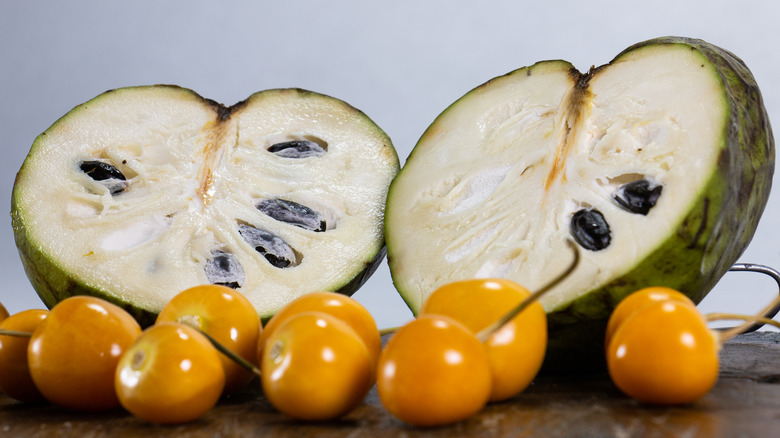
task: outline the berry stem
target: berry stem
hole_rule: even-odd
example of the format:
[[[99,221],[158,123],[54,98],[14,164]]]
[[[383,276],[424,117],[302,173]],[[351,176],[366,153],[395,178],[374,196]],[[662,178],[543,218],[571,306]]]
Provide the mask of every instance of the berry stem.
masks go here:
[[[0,335],[19,337],[31,337],[32,333],[30,332],[18,331],[16,330],[0,329]]]
[[[383,335],[395,333],[400,327],[392,327],[388,328],[380,329],[379,332],[380,336],[384,336]]]
[[[711,322],[723,320],[737,320],[759,322],[765,325],[771,325],[780,328],[780,321],[775,320],[760,316],[734,313],[712,312],[714,313],[708,313],[705,317],[708,322]]]
[[[756,323],[761,323],[761,325],[771,325],[780,329],[780,321],[776,321],[772,319],[761,316],[730,313],[715,312],[705,315],[706,320],[710,322],[722,320],[740,320],[745,321],[749,324]],[[719,338],[720,342],[723,343],[743,332],[735,332],[731,335],[732,330],[720,333]]]
[[[566,242],[573,253],[573,259],[567,269],[541,288],[529,296],[515,307],[495,322],[482,330],[476,335],[479,340],[484,343],[496,332],[504,325],[510,321],[532,303],[536,301],[544,294],[559,284],[573,272],[579,264],[580,256],[578,249],[572,240],[567,239]]]
[[[770,276],[778,285],[778,296],[767,305],[762,311],[755,315],[744,318],[735,318],[742,319],[746,322],[731,328],[724,329],[720,335],[721,342],[724,342],[740,334],[757,330],[763,325],[768,323],[780,310],[780,273],[774,269],[767,266],[747,263],[739,263],[732,266],[728,271],[757,272]],[[727,319],[736,319],[734,318],[724,318]]]
[[[257,376],[261,376],[261,372],[259,368],[248,361],[223,345],[207,333],[205,331],[199,330],[214,346],[219,352],[223,354],[243,368]]]

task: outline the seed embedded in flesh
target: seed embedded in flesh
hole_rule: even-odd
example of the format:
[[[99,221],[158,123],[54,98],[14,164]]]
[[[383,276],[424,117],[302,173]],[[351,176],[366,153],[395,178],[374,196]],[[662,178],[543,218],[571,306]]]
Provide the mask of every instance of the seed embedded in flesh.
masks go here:
[[[91,178],[105,186],[112,195],[122,192],[127,186],[126,176],[116,167],[106,162],[94,160],[84,161],[80,164],[80,169]]]
[[[578,210],[573,216],[570,223],[570,230],[572,235],[578,244],[587,250],[596,251],[604,249],[611,243],[611,234],[609,226],[601,212],[595,209],[589,208]]]
[[[246,224],[239,224],[239,232],[246,242],[256,249],[255,250],[264,256],[269,263],[278,268],[286,268],[297,263],[296,254],[292,247],[285,242],[282,238],[271,233]]]
[[[268,148],[268,151],[282,157],[289,158],[304,158],[314,156],[320,156],[326,153],[325,149],[316,142],[305,140],[293,140],[274,144]]]
[[[211,284],[221,285],[236,289],[242,286],[245,280],[245,274],[243,269],[237,258],[234,254],[218,250],[211,251],[212,258],[208,260],[204,268],[207,279]]]
[[[326,222],[318,212],[306,206],[291,201],[280,199],[270,199],[264,200],[257,204],[257,209],[275,220],[293,225],[309,230],[317,232],[322,232],[326,230]]]
[[[655,205],[662,192],[663,186],[651,184],[649,181],[643,179],[622,185],[618,190],[614,196],[614,200],[622,207],[627,210],[636,214],[647,215]]]

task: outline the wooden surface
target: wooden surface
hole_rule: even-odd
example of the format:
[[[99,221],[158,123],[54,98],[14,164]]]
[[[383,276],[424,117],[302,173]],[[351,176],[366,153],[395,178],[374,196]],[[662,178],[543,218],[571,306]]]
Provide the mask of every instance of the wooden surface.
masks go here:
[[[727,344],[721,354],[721,376],[714,390],[693,405],[667,408],[646,406],[624,397],[610,382],[606,375],[560,376],[540,376],[526,392],[504,403],[491,404],[479,414],[459,424],[433,429],[420,429],[407,426],[390,416],[382,407],[374,389],[357,410],[339,421],[309,424],[297,422],[274,411],[257,389],[256,380],[249,390],[224,399],[202,419],[192,423],[175,426],[152,425],[138,420],[121,410],[100,414],[73,413],[47,404],[23,405],[0,395],[0,437],[138,437],[169,436],[195,438],[200,437],[264,436],[317,437],[441,437],[462,436],[487,437],[769,437],[780,436],[780,332],[760,332],[740,336]]]

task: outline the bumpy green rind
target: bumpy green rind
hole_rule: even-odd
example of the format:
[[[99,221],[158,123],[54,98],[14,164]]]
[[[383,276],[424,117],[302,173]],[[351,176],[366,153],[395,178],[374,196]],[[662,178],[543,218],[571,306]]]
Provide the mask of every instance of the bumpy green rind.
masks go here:
[[[701,53],[716,67],[721,77],[729,109],[723,137],[725,141],[716,170],[702,191],[701,195],[674,232],[632,270],[618,279],[598,289],[590,291],[564,308],[556,309],[548,314],[550,342],[546,363],[548,369],[571,364],[575,357],[579,363],[601,364],[604,360],[603,335],[610,313],[621,299],[632,292],[646,286],[665,286],[680,290],[696,302],[700,302],[737,260],[752,239],[769,196],[774,169],[775,156],[773,135],[761,94],[754,78],[744,62],[730,52],[701,40],[676,37],[663,37],[631,46],[616,57],[613,63],[632,51],[659,44],[681,44]]]
[[[17,204],[17,192],[19,188],[15,182],[11,203],[11,218],[15,241],[24,270],[34,289],[46,306],[50,308],[66,298],[77,295],[94,296],[111,302],[126,310],[144,327],[152,325],[161,309],[146,308],[136,303],[119,300],[109,291],[74,277],[52,259],[38,242],[34,241],[29,233],[24,213]],[[248,100],[258,98],[267,93],[294,93],[301,97],[336,99],[316,92],[300,89],[274,89],[257,92],[248,99],[227,108],[212,100],[204,98],[191,90],[173,85],[154,85],[138,87],[127,87],[108,91],[72,109],[36,138],[26,159],[16,177],[17,182],[24,173],[27,161],[33,156],[38,143],[64,120],[76,116],[81,110],[113,93],[123,92],[137,88],[160,88],[170,92],[180,92],[214,107],[220,116],[228,116],[230,111],[245,105]],[[345,279],[343,283],[333,285],[333,291],[347,295],[352,295],[371,277],[386,256],[386,248],[383,240],[377,247],[375,255],[364,263],[363,267],[351,278]],[[341,100],[341,103],[359,115],[386,139],[386,143],[392,153],[397,154],[388,135],[365,114]],[[265,321],[273,315],[260,314]],[[400,167],[397,155],[395,155],[396,167]]]

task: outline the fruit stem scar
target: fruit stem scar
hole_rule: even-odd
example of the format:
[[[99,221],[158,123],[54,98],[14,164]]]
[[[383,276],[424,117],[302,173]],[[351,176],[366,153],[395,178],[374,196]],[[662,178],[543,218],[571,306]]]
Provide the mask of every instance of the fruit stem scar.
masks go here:
[[[279,340],[273,344],[270,350],[269,355],[273,362],[278,363],[280,355],[281,355],[283,347],[283,344],[281,340]]]
[[[743,319],[745,322],[735,327],[723,329],[720,335],[720,341],[724,342],[740,334],[756,330],[766,323],[780,327],[772,318],[780,312],[780,272],[767,266],[747,263],[736,263],[728,271],[743,272],[755,272],[764,274],[769,276],[777,283],[778,289],[778,295],[760,312],[754,316],[729,318],[720,316],[729,314],[715,314],[707,315],[707,320],[724,319]]]
[[[145,361],[146,357],[145,351],[141,350],[137,350],[132,357],[131,364],[131,368],[136,371],[140,369]]]
[[[477,338],[483,343],[487,341],[493,334],[499,330],[527,307],[540,298],[544,294],[556,286],[569,276],[576,268],[579,264],[580,256],[579,251],[577,246],[570,238],[565,241],[573,253],[573,260],[565,270],[541,288],[529,296],[515,307],[495,322],[482,330],[476,334]]]
[[[178,322],[199,330],[202,330],[202,323],[201,319],[199,315],[184,315],[178,319]]]
[[[559,143],[555,153],[554,162],[545,182],[545,192],[549,189],[556,179],[562,178],[565,182],[565,175],[564,170],[567,158],[573,149],[577,136],[577,128],[585,117],[587,107],[587,103],[592,97],[588,84],[594,70],[592,69],[586,74],[581,74],[573,68],[570,73],[574,77],[575,83],[573,88],[564,99],[564,106],[558,123],[560,126]]]

